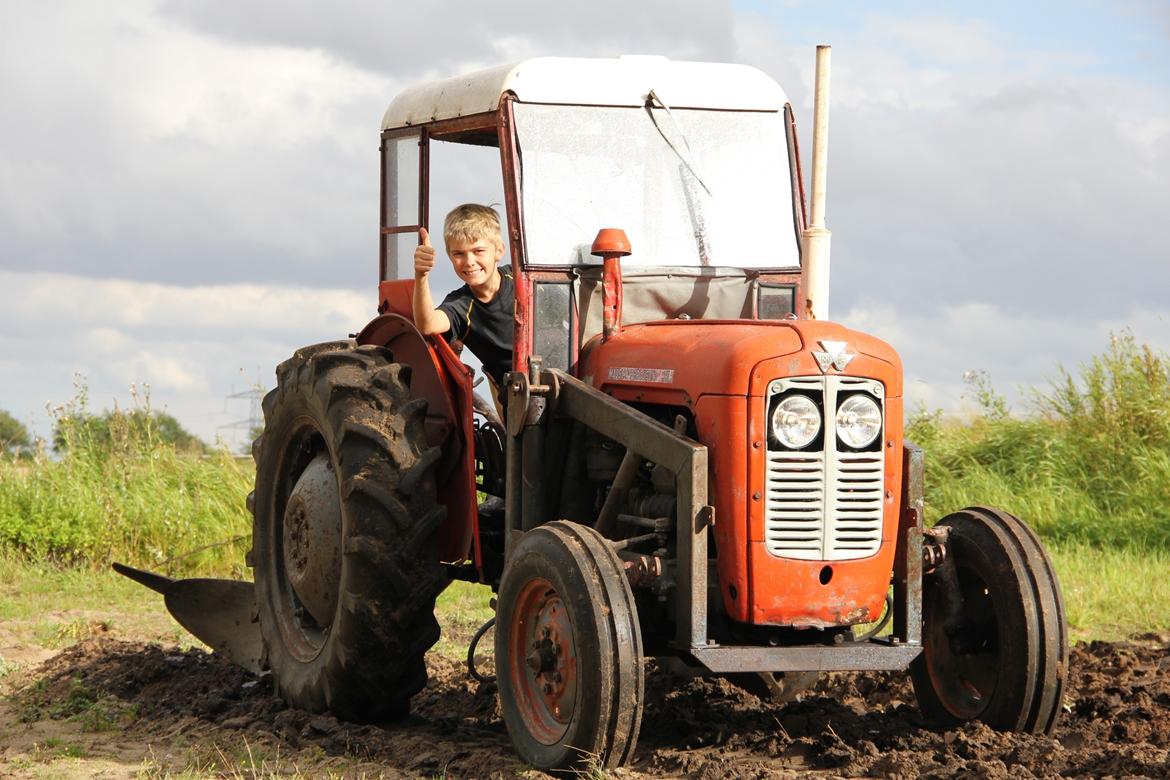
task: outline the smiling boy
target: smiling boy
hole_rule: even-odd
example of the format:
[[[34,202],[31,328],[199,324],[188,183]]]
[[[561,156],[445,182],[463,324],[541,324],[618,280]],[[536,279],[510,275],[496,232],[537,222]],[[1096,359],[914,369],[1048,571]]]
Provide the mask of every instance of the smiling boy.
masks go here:
[[[419,231],[420,244],[415,251],[415,283],[412,303],[415,325],[426,335],[444,334],[449,342],[465,344],[481,361],[485,373],[492,381],[493,399],[506,373],[512,370],[514,287],[510,269],[497,265],[503,256],[504,248],[499,216],[492,208],[477,204],[464,204],[451,211],[444,220],[444,239],[447,252],[456,273],[466,284],[451,293],[435,308],[427,280],[435,262],[435,252],[425,228]]]

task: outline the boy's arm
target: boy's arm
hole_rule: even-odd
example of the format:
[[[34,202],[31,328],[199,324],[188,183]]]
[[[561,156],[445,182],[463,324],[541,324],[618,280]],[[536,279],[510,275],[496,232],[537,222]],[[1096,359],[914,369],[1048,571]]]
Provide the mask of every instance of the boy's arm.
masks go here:
[[[435,308],[429,287],[428,278],[435,261],[435,251],[430,242],[426,228],[420,228],[419,233],[420,244],[414,254],[415,272],[415,282],[412,300],[412,307],[415,324],[424,335],[432,335],[444,333],[450,329],[451,323],[446,313]]]

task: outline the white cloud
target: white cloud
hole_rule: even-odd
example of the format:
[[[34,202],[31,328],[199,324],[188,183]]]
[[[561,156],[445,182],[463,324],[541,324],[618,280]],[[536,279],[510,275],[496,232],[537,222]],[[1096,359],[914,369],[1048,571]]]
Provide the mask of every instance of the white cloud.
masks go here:
[[[143,349],[130,352],[128,359],[111,361],[106,365],[109,373],[117,375],[150,377],[142,381],[155,389],[178,395],[199,394],[207,394],[212,390],[207,380],[205,366],[188,364],[176,356],[156,353],[150,350]]]
[[[624,53],[661,53],[680,59],[725,59],[732,54],[731,34],[732,12],[727,0],[647,0],[635,4],[616,0],[596,0],[588,5],[533,3],[522,0],[498,0],[492,3],[470,3],[459,0],[435,0],[417,8],[367,0],[348,0],[331,4],[326,12],[317,3],[293,0],[257,0],[243,4],[222,0],[169,0],[160,5],[164,14],[214,36],[243,43],[273,43],[327,51],[375,72],[400,74],[415,78],[457,73],[538,53],[577,56],[612,56]]]
[[[41,413],[46,403],[55,405],[68,400],[73,373],[84,374],[96,409],[128,404],[127,389],[131,384],[151,386],[155,405],[174,414],[195,433],[208,440],[231,433],[218,427],[248,415],[248,406],[224,401],[228,394],[245,390],[257,382],[271,388],[274,366],[304,344],[340,338],[358,330],[376,314],[374,296],[347,290],[228,285],[184,286],[39,273],[25,274],[0,271],[0,356],[0,386],[4,394],[2,406],[23,419],[32,418],[38,431],[45,436],[50,421]]]
[[[88,3],[22,5],[20,13],[9,14],[0,37],[0,84],[6,101],[6,121],[0,128],[0,264],[9,269],[48,270],[142,279],[202,281],[279,281],[353,284],[370,273],[376,259],[377,121],[398,85],[391,79],[361,70],[326,53],[271,44],[244,46],[204,36],[156,15],[150,2],[120,4],[118,15]]]
[[[932,61],[955,65],[984,65],[990,62],[1001,63],[1005,56],[1005,47],[999,39],[1003,36],[997,28],[985,21],[971,18],[959,19],[940,16],[891,17],[874,16],[869,27],[871,33],[886,39],[887,48],[925,57]]]
[[[986,22],[923,16],[873,16],[834,42],[827,221],[833,231],[834,301],[845,309],[878,295],[896,305],[943,317],[953,301],[985,299],[1009,310],[1051,316],[1097,317],[1133,307],[1159,305],[1170,288],[1170,263],[1165,263],[1170,224],[1162,215],[1170,206],[1170,91],[1085,66],[1083,55],[1061,51],[1056,40],[1044,51],[1013,49],[1011,36]],[[790,81],[794,67],[799,73],[798,89],[790,88],[804,140],[810,133],[813,46],[795,43],[792,32],[761,16],[740,15],[737,33],[741,56]],[[1066,69],[1073,61],[1082,63],[1075,76]]]
[[[15,322],[33,322],[49,318],[65,320],[78,327],[94,327],[101,343],[124,345],[125,335],[115,328],[139,331],[148,329],[205,334],[265,331],[277,334],[291,328],[298,331],[325,330],[343,322],[360,326],[372,316],[376,303],[373,290],[367,295],[348,290],[276,287],[245,284],[225,285],[180,286],[112,279],[99,280],[67,275],[39,273],[24,274],[0,271],[0,287],[9,298],[3,315]]]

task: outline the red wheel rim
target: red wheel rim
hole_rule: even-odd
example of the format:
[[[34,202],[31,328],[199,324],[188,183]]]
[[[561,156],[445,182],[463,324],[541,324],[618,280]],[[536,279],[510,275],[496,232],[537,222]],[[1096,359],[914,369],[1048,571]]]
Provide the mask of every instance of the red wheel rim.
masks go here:
[[[924,648],[928,669],[937,696],[947,710],[960,719],[971,720],[978,718],[986,708],[997,686],[1000,655],[997,619],[989,587],[975,571],[960,567],[959,576],[961,596],[964,607],[963,626],[959,637],[949,637],[944,629],[945,615],[940,598],[930,605],[926,617]]]
[[[515,602],[512,622],[509,630],[510,676],[516,702],[530,734],[542,744],[553,745],[564,736],[572,719],[577,697],[577,668],[573,630],[565,604],[549,581],[538,578],[525,583]]]

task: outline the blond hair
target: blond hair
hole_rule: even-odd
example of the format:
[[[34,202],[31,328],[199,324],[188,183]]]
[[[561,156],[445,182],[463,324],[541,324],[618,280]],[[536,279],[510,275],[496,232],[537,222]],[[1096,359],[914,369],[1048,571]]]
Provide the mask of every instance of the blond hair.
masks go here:
[[[491,242],[502,248],[503,244],[502,230],[499,215],[492,207],[478,204],[469,203],[458,206],[447,215],[444,222],[444,239],[448,246],[454,241],[473,243],[482,239]]]

